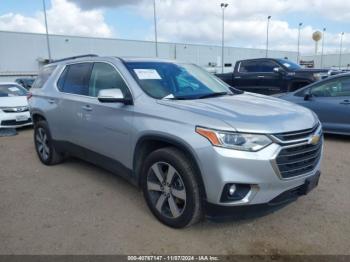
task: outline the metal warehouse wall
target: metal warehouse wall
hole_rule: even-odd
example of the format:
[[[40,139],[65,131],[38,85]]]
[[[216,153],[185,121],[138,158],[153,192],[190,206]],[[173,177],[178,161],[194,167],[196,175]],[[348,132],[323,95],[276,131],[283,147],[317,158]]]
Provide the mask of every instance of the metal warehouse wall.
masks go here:
[[[46,36],[43,34],[12,32],[0,31],[0,77],[13,78],[19,75],[28,75],[37,72],[41,65],[40,61],[48,58],[46,42]],[[155,57],[155,46],[154,42],[127,40],[102,38],[82,37],[55,35],[50,35],[51,50],[53,59],[57,59],[69,56],[91,53],[100,55],[119,56],[130,56]],[[177,43],[159,43],[159,57],[192,62],[207,68],[209,63],[221,64],[221,46],[200,45]],[[241,48],[225,47],[225,63],[231,63],[234,65],[235,61],[241,59],[263,57],[265,56],[265,50]],[[286,57],[292,60],[296,60],[296,52],[270,51],[268,56],[281,58]],[[232,68],[225,68],[226,72]]]
[[[323,68],[339,68],[339,54],[328,54],[323,56]],[[314,60],[315,62],[315,67],[321,67],[321,55],[316,55],[318,56],[313,55],[309,55],[307,56],[302,56],[301,58],[302,60],[309,61]],[[341,61],[341,68],[346,69],[350,68],[350,54],[342,54]]]

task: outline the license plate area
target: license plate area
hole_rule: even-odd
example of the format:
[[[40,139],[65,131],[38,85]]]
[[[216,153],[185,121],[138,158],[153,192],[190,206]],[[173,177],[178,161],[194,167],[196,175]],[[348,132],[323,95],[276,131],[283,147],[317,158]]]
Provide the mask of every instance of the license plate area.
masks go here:
[[[306,179],[304,184],[300,189],[300,193],[301,195],[305,195],[307,194],[311,191],[316,187],[318,186],[320,176],[320,172],[317,172],[315,175]]]
[[[19,115],[17,116],[16,117],[16,121],[19,122],[28,120],[28,117],[25,115]]]

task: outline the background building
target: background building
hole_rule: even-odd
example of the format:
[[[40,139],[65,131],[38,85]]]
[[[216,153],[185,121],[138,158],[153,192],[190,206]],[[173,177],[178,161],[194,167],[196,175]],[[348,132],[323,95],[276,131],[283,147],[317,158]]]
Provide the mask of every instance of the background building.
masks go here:
[[[20,77],[35,76],[42,65],[48,62],[48,53],[45,34],[0,31],[0,81],[10,81]],[[151,57],[155,56],[155,42],[116,39],[85,37],[58,35],[49,35],[52,59],[57,59],[84,54],[95,54],[103,56],[130,56]],[[159,57],[184,61],[192,62],[204,67],[213,72],[220,71],[221,59],[221,47],[219,46],[176,43],[158,43],[158,49]],[[237,60],[251,58],[265,57],[265,49],[259,49],[241,48],[231,47],[225,47],[224,52],[225,71],[230,71]],[[279,51],[269,50],[269,57],[282,58],[287,58],[293,61],[297,60],[297,52],[291,51]],[[338,66],[339,62],[339,55],[328,55],[323,58],[323,64],[327,67]],[[344,54],[342,57],[342,64],[345,68],[350,62],[350,54]],[[313,60],[315,56],[307,56],[300,58],[304,60]],[[318,66],[320,58],[319,55],[316,60],[316,66]]]

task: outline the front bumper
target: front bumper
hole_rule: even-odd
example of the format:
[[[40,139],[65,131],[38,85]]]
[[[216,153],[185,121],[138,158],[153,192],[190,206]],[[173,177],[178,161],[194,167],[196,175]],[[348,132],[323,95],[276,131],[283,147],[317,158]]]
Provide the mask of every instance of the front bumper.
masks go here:
[[[315,182],[315,184],[309,187],[308,181],[301,185],[286,191],[277,196],[273,199],[268,202],[269,203],[261,204],[246,205],[227,207],[228,206],[217,205],[206,202],[205,209],[207,218],[213,220],[220,220],[228,218],[231,219],[249,219],[269,214],[285,206],[294,201],[299,197],[307,194],[318,185],[319,178],[321,174],[318,170],[315,175],[311,177]]]
[[[305,184],[306,179],[310,178],[319,172],[323,148],[321,151],[321,156],[312,170],[297,176],[286,179],[282,178],[276,168],[275,162],[278,154],[284,146],[277,143],[274,143],[258,152],[247,152],[228,149],[215,147],[210,147],[200,150],[198,158],[200,162],[204,186],[206,191],[207,201],[209,205],[216,205],[224,207],[267,204],[280,195],[285,192],[296,188]],[[221,198],[225,185],[230,184],[247,184],[251,186],[249,193],[242,199],[235,201],[231,201],[223,202]]]
[[[6,113],[0,112],[0,128],[17,128],[32,125],[32,122],[31,117],[29,111],[25,112],[11,113]]]

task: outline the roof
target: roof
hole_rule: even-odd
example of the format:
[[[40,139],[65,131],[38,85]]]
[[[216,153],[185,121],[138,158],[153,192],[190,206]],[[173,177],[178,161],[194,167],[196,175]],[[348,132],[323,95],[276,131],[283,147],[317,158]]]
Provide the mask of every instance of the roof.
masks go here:
[[[268,57],[266,58],[255,58],[245,59],[239,60],[236,62],[247,61],[251,61],[255,60],[253,61],[260,60],[284,60],[288,61],[288,59],[280,58],[274,58]]]
[[[74,61],[80,62],[89,61],[100,60],[106,58],[112,58],[119,59],[125,62],[154,62],[173,63],[177,63],[181,62],[177,60],[158,58],[146,57],[124,57],[104,56],[99,56],[91,54],[86,54],[88,55],[83,55],[71,57],[64,58],[52,61],[52,62],[47,65],[53,65],[66,64],[66,63]]]
[[[338,73],[340,74],[336,74],[323,79],[320,81],[323,81],[331,79],[335,79],[339,77],[350,76],[350,73]]]
[[[156,58],[138,57],[117,57],[120,59],[126,62],[164,62],[173,63],[177,63],[180,61],[169,59]]]

